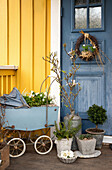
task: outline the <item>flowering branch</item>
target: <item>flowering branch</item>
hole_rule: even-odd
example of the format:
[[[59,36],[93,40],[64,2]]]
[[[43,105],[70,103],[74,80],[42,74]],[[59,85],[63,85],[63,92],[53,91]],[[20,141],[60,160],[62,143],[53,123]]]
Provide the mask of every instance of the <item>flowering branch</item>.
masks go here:
[[[80,84],[75,82],[75,76],[76,72],[80,67],[81,66],[76,66],[75,62],[77,58],[77,56],[75,54],[75,50],[70,49],[72,50],[69,52],[67,52],[66,48],[66,44],[64,44],[64,49],[66,53],[70,58],[73,62],[73,67],[72,65],[71,71],[70,69],[68,74],[66,71],[62,70],[61,69],[59,65],[59,62],[56,56],[56,53],[51,53],[49,57],[43,58],[45,61],[49,62],[52,66],[51,71],[53,71],[56,75],[56,80],[60,85],[60,94],[62,97],[62,102],[64,102],[65,106],[69,108],[71,113],[74,111],[75,112],[74,106],[74,102],[78,94],[81,89]],[[78,87],[78,89],[76,93],[73,92],[73,90],[77,85]],[[60,75],[61,73],[64,74],[64,79],[61,78]],[[66,83],[66,85],[62,85],[62,82],[65,81]]]

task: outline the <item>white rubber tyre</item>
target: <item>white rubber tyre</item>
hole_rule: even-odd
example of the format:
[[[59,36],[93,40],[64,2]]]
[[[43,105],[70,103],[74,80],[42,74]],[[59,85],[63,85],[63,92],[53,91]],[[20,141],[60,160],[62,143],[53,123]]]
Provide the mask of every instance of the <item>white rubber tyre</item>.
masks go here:
[[[53,147],[53,143],[50,137],[46,135],[41,135],[43,136],[38,137],[35,142],[34,145],[35,151],[39,154],[43,155],[47,154],[51,151]]]
[[[22,156],[26,150],[26,146],[24,141],[22,139],[18,138],[14,138],[12,139],[7,143],[9,146],[10,147],[9,152],[10,152],[9,155],[11,157],[16,157],[14,158]]]

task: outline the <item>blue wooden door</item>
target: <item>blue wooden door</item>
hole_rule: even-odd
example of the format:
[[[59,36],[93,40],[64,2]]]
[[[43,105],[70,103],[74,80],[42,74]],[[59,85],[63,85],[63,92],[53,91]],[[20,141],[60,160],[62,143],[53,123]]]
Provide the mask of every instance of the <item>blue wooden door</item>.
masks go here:
[[[61,22],[62,26],[61,37],[62,43],[61,41],[62,46],[61,55],[61,64],[62,70],[69,71],[73,63],[70,61],[63,48],[63,44],[66,43],[67,45],[67,49],[69,52],[71,48],[75,49],[75,45],[77,40],[81,35],[78,31],[82,30],[96,37],[100,48],[112,61],[112,0],[62,0],[62,18]],[[83,124],[83,133],[86,128],[93,127],[95,126],[89,122],[86,112],[90,106],[94,104],[101,105],[107,110],[108,119],[105,124],[99,128],[103,127],[106,131],[106,134],[112,135],[112,63],[109,62],[107,58],[104,57],[105,62],[104,65],[104,74],[103,69],[98,66],[95,60],[88,62],[84,61],[79,58],[77,59],[76,63],[82,65],[76,75],[76,82],[80,82],[82,89],[77,97],[75,104],[75,109],[77,113],[81,116]],[[61,120],[69,112],[62,102],[61,107]],[[63,74],[62,77],[63,79]],[[64,80],[63,83],[64,85]]]

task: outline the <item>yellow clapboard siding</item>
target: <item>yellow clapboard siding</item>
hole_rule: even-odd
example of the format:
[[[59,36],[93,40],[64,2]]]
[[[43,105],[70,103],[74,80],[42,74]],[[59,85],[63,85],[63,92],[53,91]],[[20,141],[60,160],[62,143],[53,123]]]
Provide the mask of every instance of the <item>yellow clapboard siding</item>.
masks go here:
[[[45,77],[50,74],[50,65],[41,58],[49,55],[50,49],[50,26],[51,4],[51,0],[0,0],[0,55],[0,65],[18,65],[18,71],[16,72],[12,70],[0,70],[1,83],[4,75],[9,77],[4,78],[4,82],[6,78],[6,84],[9,83],[9,88],[4,86],[5,87],[0,87],[3,95],[3,88],[6,88],[4,92],[10,92],[12,86],[17,86],[21,93],[26,87],[26,91],[33,90],[37,92],[40,90],[40,86]],[[49,79],[43,86],[43,92],[50,82]],[[15,75],[14,78],[14,82],[11,86],[11,75]]]
[[[20,1],[18,0],[10,0],[9,3],[9,65],[17,65],[17,66],[19,65],[20,51]]]
[[[26,88],[26,92],[27,91],[33,90],[37,92],[40,90],[40,86],[45,77],[50,74],[50,65],[41,58],[49,55],[50,49],[50,30],[51,4],[51,0],[0,0],[0,65],[18,65],[18,71],[10,70],[0,70],[0,95],[3,95],[5,93],[10,93],[12,89],[16,86],[21,92]],[[50,79],[43,85],[43,92],[50,82]]]
[[[32,27],[32,8],[33,10],[32,4],[32,0],[21,0],[21,91],[22,91],[26,88],[27,92],[28,91],[32,90],[32,85],[33,81],[32,76],[32,56],[33,58],[32,53],[32,38],[33,34]]]
[[[8,39],[7,34],[7,0],[0,0],[0,65],[4,65],[8,64],[7,61],[7,37]]]

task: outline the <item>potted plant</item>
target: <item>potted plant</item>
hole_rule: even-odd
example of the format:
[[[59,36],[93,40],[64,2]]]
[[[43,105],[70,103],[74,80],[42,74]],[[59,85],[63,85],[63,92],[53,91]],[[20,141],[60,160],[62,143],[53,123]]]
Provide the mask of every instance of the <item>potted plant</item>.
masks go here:
[[[5,121],[5,113],[2,112],[2,115],[0,117],[0,169],[3,170],[8,167],[10,162],[9,159],[9,147],[6,142],[6,140],[4,136],[5,130],[3,126],[4,126],[6,122]]]
[[[94,128],[92,128],[86,129],[86,132],[93,135],[93,136],[96,140],[96,149],[101,149],[102,145],[103,138],[105,131],[103,129],[99,129],[98,126],[99,125],[101,124],[102,126],[103,124],[106,120],[107,118],[106,111],[102,106],[94,105],[96,104],[92,105],[93,106],[89,107],[88,112],[87,110],[89,120],[97,126]]]
[[[43,58],[46,61],[50,63],[52,67],[51,70],[52,71],[55,73],[55,80],[59,83],[60,87],[60,93],[62,101],[63,102],[65,107],[69,109],[70,113],[70,116],[68,113],[68,115],[64,117],[64,120],[66,128],[67,128],[69,119],[73,116],[72,123],[72,127],[75,128],[79,129],[78,134],[78,135],[81,134],[81,118],[75,113],[75,109],[74,106],[75,100],[77,96],[81,89],[80,85],[81,84],[75,81],[75,75],[77,71],[80,67],[75,64],[77,57],[75,54],[75,50],[70,49],[72,50],[69,52],[67,52],[66,48],[66,44],[64,44],[64,49],[69,58],[71,59],[73,64],[72,65],[71,70],[69,70],[69,72],[64,71],[66,70],[61,70],[61,68],[59,66],[59,62],[57,58],[56,53],[51,53],[49,57]],[[73,150],[77,149],[76,143],[75,136],[74,136],[72,148]],[[62,74],[62,78],[61,76]],[[79,128],[80,126],[80,130]]]
[[[88,134],[83,134],[78,137],[77,138],[77,142],[79,150],[83,155],[90,155],[94,153],[95,151],[96,140],[95,137],[94,139],[92,135]]]
[[[75,128],[72,128],[71,125],[73,117],[71,117],[68,122],[68,124],[67,129],[64,122],[60,123],[62,122],[59,122],[59,129],[57,124],[55,121],[55,131],[53,132],[56,137],[55,143],[56,143],[57,148],[57,152],[60,156],[61,151],[66,151],[66,150],[70,151],[71,149],[71,148],[73,137],[77,132],[79,129]]]

